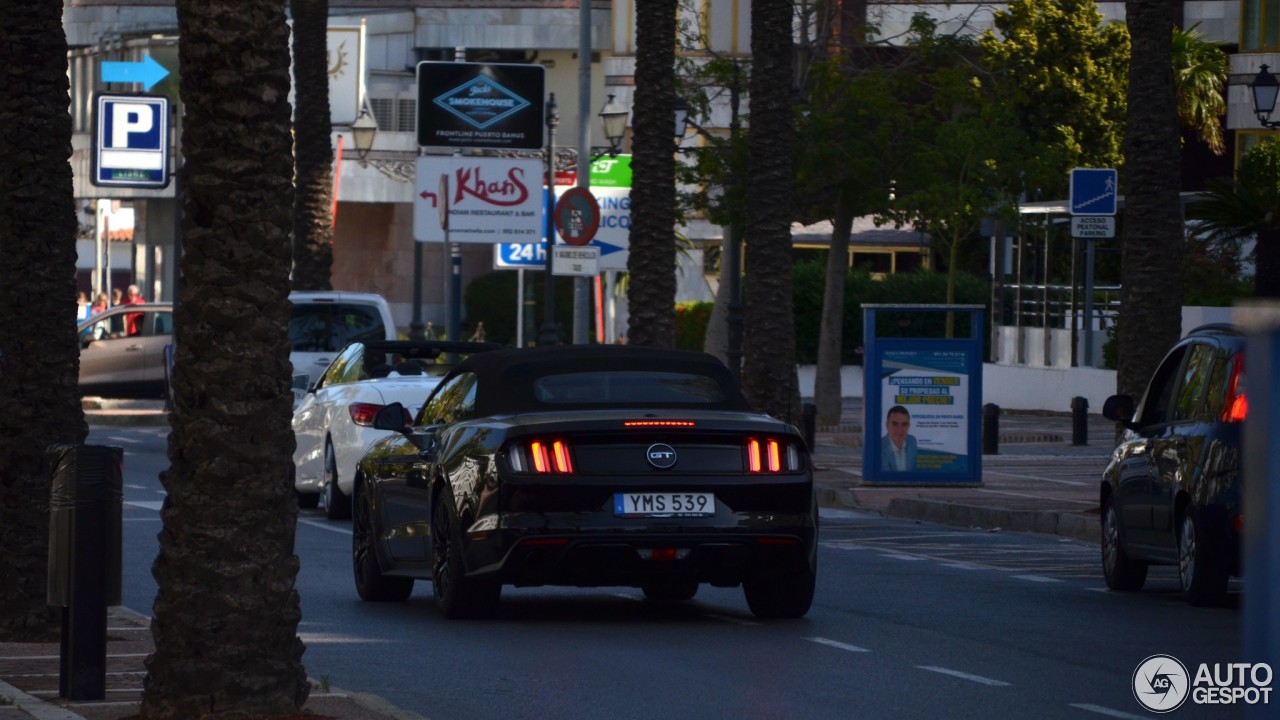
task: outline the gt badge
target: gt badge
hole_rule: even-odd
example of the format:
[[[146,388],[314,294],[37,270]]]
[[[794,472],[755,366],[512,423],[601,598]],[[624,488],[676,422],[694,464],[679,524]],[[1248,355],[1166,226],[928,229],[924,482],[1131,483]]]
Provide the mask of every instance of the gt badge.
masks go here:
[[[646,452],[646,457],[650,465],[657,469],[663,470],[671,468],[676,463],[677,457],[674,448],[666,444],[661,443],[657,443],[650,446]]]

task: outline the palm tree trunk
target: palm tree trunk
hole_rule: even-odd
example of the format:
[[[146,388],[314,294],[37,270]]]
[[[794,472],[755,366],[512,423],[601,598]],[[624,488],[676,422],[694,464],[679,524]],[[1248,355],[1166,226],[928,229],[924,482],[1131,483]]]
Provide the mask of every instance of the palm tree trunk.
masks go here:
[[[293,55],[297,106],[294,112],[296,181],[294,213],[293,288],[301,290],[331,290],[332,253],[333,157],[328,90],[327,39],[328,0],[289,0],[293,22]]]
[[[1123,223],[1121,313],[1118,325],[1117,387],[1119,392],[1139,397],[1163,356],[1181,334],[1182,260],[1185,242],[1180,199],[1180,142],[1172,59],[1172,30],[1177,3],[1173,0],[1127,0],[1126,14],[1132,45],[1129,76],[1127,128],[1124,145],[1126,165],[1122,183],[1126,190]]]
[[[747,190],[744,308],[745,333],[742,383],[744,392],[755,407],[778,418],[798,423],[800,416],[795,360],[795,333],[793,312],[790,223],[793,149],[795,144],[792,111],[793,70],[792,3],[788,0],[753,0],[751,22],[753,69],[750,79],[751,118],[749,139],[750,169]]]
[[[817,424],[826,426],[839,424],[843,405],[841,379],[845,293],[846,282],[849,272],[849,247],[854,211],[844,190],[837,195],[831,240],[827,263],[817,360],[814,393]]]
[[[674,85],[674,61],[678,1],[674,0],[646,0],[636,4],[636,86],[633,107],[633,156],[632,221],[628,270],[631,276],[627,291],[629,312],[628,343],[640,345],[670,347],[674,345],[675,256],[675,165],[672,131],[675,104]]]
[[[78,345],[75,320],[77,217],[70,164],[72,127],[67,62],[67,42],[62,26],[63,3],[58,0],[0,0],[4,39],[0,47],[0,149],[0,244],[6,255],[0,266],[0,316],[11,330],[0,338],[0,537],[0,640],[46,640],[57,631],[58,614],[46,606],[50,480],[44,466],[45,449],[52,444],[82,444],[87,432],[78,392]]]
[[[175,361],[168,469],[160,476],[166,491],[159,553],[151,570],[159,585],[151,622],[156,650],[148,657],[141,715],[149,720],[228,718],[297,714],[309,692],[297,630],[301,612],[295,583],[299,562],[293,551],[297,511],[293,482],[289,348],[287,336],[292,185],[288,39],[283,0],[178,0],[181,94],[186,110],[183,137],[183,282],[175,315]]]

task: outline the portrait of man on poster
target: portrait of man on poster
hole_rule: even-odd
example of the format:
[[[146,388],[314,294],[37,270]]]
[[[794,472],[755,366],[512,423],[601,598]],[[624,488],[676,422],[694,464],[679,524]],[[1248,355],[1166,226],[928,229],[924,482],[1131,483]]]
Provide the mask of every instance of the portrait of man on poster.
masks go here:
[[[880,465],[882,471],[891,472],[909,471],[915,468],[918,444],[916,438],[909,433],[910,425],[910,413],[903,405],[894,405],[887,411],[885,424],[886,432],[881,441]]]

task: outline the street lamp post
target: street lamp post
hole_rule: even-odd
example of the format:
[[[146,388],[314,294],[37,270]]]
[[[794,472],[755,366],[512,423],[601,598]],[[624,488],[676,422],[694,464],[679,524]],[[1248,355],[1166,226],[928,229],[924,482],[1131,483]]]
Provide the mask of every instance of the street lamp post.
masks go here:
[[[537,343],[541,347],[558,344],[558,330],[555,318],[555,280],[552,270],[552,261],[555,232],[553,212],[555,201],[555,134],[559,121],[558,109],[555,99],[555,93],[551,93],[546,108],[545,119],[547,130],[547,210],[545,220],[545,262],[544,316]]]
[[[362,109],[357,119],[351,126],[352,140],[356,150],[359,162],[363,166],[367,166],[367,157],[372,147],[378,127],[376,120],[371,116],[367,108]]]
[[[1269,118],[1275,108],[1277,97],[1280,92],[1280,83],[1274,74],[1270,72],[1268,64],[1262,64],[1260,70],[1249,86],[1251,91],[1254,111],[1262,127],[1271,128],[1280,127],[1280,121],[1270,121]]]

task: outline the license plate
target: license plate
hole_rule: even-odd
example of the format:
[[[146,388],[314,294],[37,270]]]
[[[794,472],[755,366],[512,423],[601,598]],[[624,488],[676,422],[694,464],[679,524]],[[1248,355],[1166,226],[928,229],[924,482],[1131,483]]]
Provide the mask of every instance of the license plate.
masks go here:
[[[614,497],[614,508],[616,517],[703,517],[715,515],[715,501],[713,493],[616,493]]]

